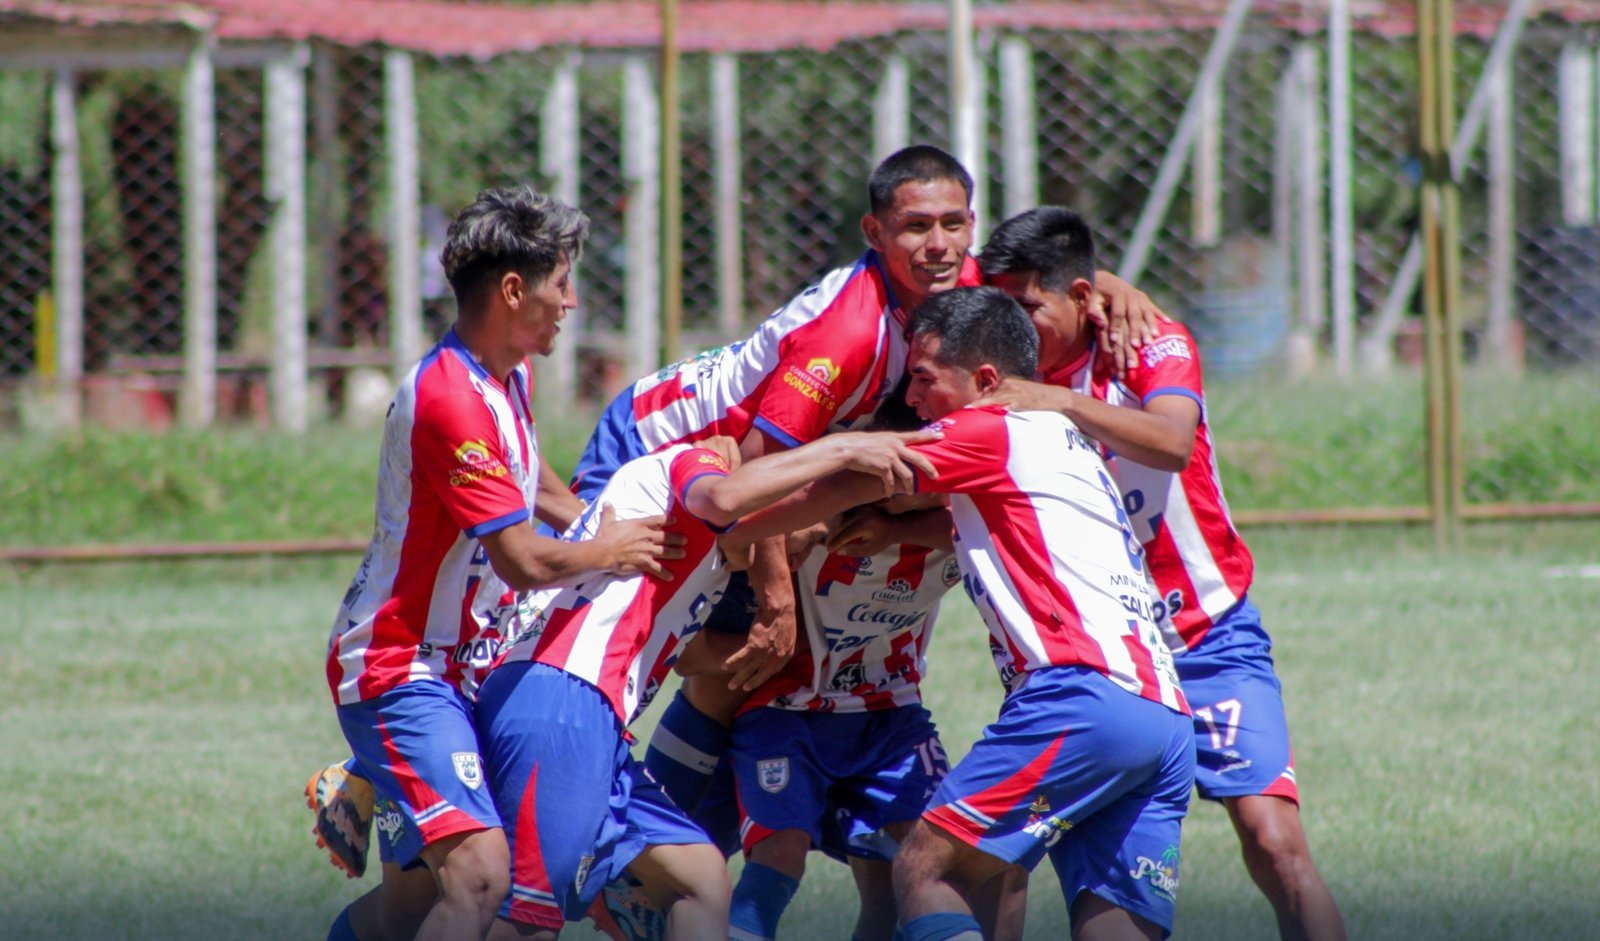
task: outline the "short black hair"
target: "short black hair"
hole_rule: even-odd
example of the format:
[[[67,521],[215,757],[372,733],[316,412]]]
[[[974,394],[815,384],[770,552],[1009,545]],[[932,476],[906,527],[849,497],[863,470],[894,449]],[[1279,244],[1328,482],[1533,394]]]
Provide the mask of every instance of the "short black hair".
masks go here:
[[[563,256],[576,264],[589,231],[589,219],[584,213],[551,196],[524,185],[484,190],[450,222],[440,259],[461,313],[469,313],[483,289],[513,270],[529,281],[538,284],[550,276]]]
[[[911,337],[929,337],[941,340],[935,361],[971,371],[984,363],[992,364],[1005,377],[1031,378],[1037,370],[1039,339],[1033,323],[1017,302],[1001,289],[991,286],[957,288],[931,296],[914,311],[909,328]]]
[[[905,374],[893,390],[876,408],[865,430],[874,431],[889,431],[894,432],[919,430],[927,424],[905,400],[910,381],[910,374]]]
[[[1059,206],[1045,206],[1025,211],[1001,223],[993,232],[978,258],[980,269],[987,279],[998,275],[1033,271],[1039,274],[1040,286],[1047,291],[1063,293],[1075,279],[1083,278],[1093,285],[1096,262],[1093,234],[1085,221],[1078,213]]]
[[[974,184],[970,174],[955,157],[940,148],[930,145],[912,145],[895,152],[883,160],[874,170],[868,180],[867,187],[870,212],[875,215],[892,206],[898,189],[906,183],[954,180],[962,185],[969,207],[973,198]]]

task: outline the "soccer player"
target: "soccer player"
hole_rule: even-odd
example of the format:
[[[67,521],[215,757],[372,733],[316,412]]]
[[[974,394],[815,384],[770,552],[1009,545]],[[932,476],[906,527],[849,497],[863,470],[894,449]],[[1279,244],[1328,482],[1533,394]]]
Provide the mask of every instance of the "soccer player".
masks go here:
[[[934,439],[936,433],[903,435],[835,435],[791,451],[753,460],[732,473],[718,452],[681,444],[624,464],[596,499],[625,518],[672,516],[671,529],[685,537],[684,557],[665,563],[665,578],[644,573],[592,576],[560,589],[532,593],[523,603],[530,616],[484,682],[475,713],[495,805],[506,826],[512,849],[512,885],[495,936],[554,939],[565,920],[583,917],[606,883],[629,874],[666,917],[667,938],[723,941],[727,936],[728,878],[722,855],[653,781],[637,772],[625,728],[648,706],[675,660],[713,610],[729,575],[716,535],[753,510],[820,476],[848,467],[877,482],[875,497],[909,489],[914,468],[930,474],[932,467],[906,445]],[[568,533],[569,539],[592,535],[598,516],[591,507]]]
[[[484,783],[470,700],[516,616],[515,593],[593,571],[658,573],[680,550],[666,548],[662,517],[615,521],[611,509],[600,510],[592,541],[569,544],[537,535],[531,525],[540,464],[530,407],[528,356],[548,354],[566,311],[577,304],[569,272],[588,232],[585,215],[527,186],[484,191],[456,217],[449,229],[441,260],[458,301],[459,317],[445,336],[402,380],[386,419],[380,462],[374,536],[334,622],[325,666],[338,717],[362,777],[386,803],[383,885],[341,912],[328,937],[369,941],[391,934],[429,939],[482,937],[507,889],[508,851],[499,819]],[[420,925],[394,926],[387,921],[398,912],[421,916]],[[405,912],[408,898],[430,900],[425,912]]]
[[[1193,785],[1194,751],[1188,710],[1154,621],[1141,550],[1097,449],[1071,421],[1056,413],[969,407],[1009,377],[1030,376],[1036,370],[1040,338],[1016,303],[994,287],[950,291],[925,301],[913,317],[908,402],[945,437],[915,448],[939,471],[935,479],[918,479],[919,489],[951,493],[957,555],[964,585],[989,628],[994,659],[1007,693],[998,718],[940,786],[895,856],[893,875],[902,935],[908,941],[979,940],[972,902],[980,887],[1017,864],[1031,869],[1049,852],[1062,885],[1075,939],[1158,938],[1170,932],[1178,880],[1180,826]],[[802,525],[810,517],[860,502],[872,490],[867,479],[835,474],[751,520],[752,525]]]
[[[1040,375],[1045,385],[1008,378],[991,400],[1018,408],[1059,410],[1103,446],[1145,556],[1159,620],[1193,712],[1200,796],[1223,802],[1239,836],[1248,871],[1273,906],[1283,939],[1337,941],[1345,936],[1338,907],[1315,866],[1298,815],[1299,798],[1281,689],[1271,658],[1271,642],[1247,593],[1253,577],[1253,558],[1232,523],[1221,486],[1205,404],[1200,355],[1190,333],[1179,323],[1163,321],[1157,338],[1144,342],[1137,368],[1119,381],[1110,370],[1085,309],[1093,292],[1094,252],[1090,229],[1076,214],[1058,207],[1042,207],[1009,219],[994,231],[979,260],[987,278],[1013,296],[1031,316],[1041,338]]]

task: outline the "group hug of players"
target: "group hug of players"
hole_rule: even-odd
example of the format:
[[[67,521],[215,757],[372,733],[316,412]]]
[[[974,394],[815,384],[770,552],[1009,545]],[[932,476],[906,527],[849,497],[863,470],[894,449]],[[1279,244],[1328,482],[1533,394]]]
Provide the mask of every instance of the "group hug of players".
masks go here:
[[[353,758],[318,773],[307,786],[320,840],[350,875],[361,875],[375,824],[383,880],[337,915],[329,940],[555,938],[566,922],[589,918],[617,939],[772,940],[813,848],[850,865],[861,897],[855,941],[1022,939],[1028,871],[1049,856],[1077,939],[1166,938],[1179,886],[1180,828],[1193,790],[1228,807],[1251,875],[1273,906],[1283,938],[1343,939],[1342,919],[1305,846],[1281,691],[1258,613],[1247,597],[1253,561],[1230,520],[1217,475],[1195,342],[1132,287],[1096,269],[1092,236],[1083,219],[1060,207],[1034,209],[1001,223],[974,259],[971,176],[946,152],[920,144],[890,155],[871,174],[862,232],[870,249],[773,312],[748,339],[675,363],[625,389],[604,412],[569,487],[541,459],[530,403],[530,357],[549,354],[576,295],[571,272],[589,230],[582,212],[524,186],[483,192],[451,222],[441,259],[458,302],[458,321],[403,380],[385,419],[374,535],[330,634],[326,673]],[[919,692],[939,601],[959,583],[981,614],[1004,692],[997,718],[952,768]],[[637,762],[629,732],[673,670],[684,678]],[[741,877],[732,885],[726,858],[743,852]]]

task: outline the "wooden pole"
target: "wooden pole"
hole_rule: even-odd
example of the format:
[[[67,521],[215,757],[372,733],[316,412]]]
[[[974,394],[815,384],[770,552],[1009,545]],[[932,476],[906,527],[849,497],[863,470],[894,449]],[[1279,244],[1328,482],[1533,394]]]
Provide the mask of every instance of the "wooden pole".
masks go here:
[[[660,166],[657,136],[659,129],[656,100],[646,60],[638,55],[631,55],[624,61],[623,146],[623,173],[628,189],[624,222],[624,238],[627,263],[624,307],[627,338],[627,371],[630,381],[655,370],[660,364],[658,309],[662,294],[658,280],[660,239],[658,224],[660,209]]]
[[[1010,217],[1038,205],[1038,138],[1036,124],[1035,79],[1031,49],[1025,37],[1008,37],[1001,43],[1000,52],[1004,184],[1005,190],[1005,217]]]
[[[68,427],[75,427],[81,422],[81,389],[84,349],[84,197],[76,107],[76,73],[63,69],[56,73],[52,89],[52,222],[54,334],[54,360],[48,364],[56,384],[57,418]]]
[[[1329,11],[1328,109],[1329,119],[1329,229],[1331,281],[1332,358],[1335,374],[1343,379],[1349,377],[1353,370],[1356,307],[1355,284],[1355,238],[1354,234],[1352,92],[1350,70],[1350,0],[1331,0]]]
[[[550,183],[552,195],[573,206],[580,206],[580,112],[578,74],[580,54],[572,51],[555,67],[543,104],[540,142],[540,171]],[[553,416],[570,407],[578,395],[577,364],[577,345],[585,333],[585,311],[581,282],[579,286],[579,306],[568,314],[561,337],[535,382],[535,394],[541,415]],[[581,265],[576,277],[581,277]]]
[[[216,174],[214,80],[211,39],[208,35],[197,44],[188,59],[184,83],[183,113],[184,165],[183,175],[185,296],[184,373],[180,397],[180,413],[184,424],[193,427],[209,426],[215,418],[216,394],[217,325]]]
[[[716,265],[718,290],[718,328],[723,338],[731,340],[742,331],[743,319],[742,241],[742,157],[739,115],[739,60],[733,53],[718,53],[712,57],[712,107],[714,128],[715,218]]]
[[[266,195],[272,205],[271,244],[273,263],[273,348],[271,368],[271,411],[276,426],[287,431],[304,432],[307,426],[307,309],[306,294],[306,128],[305,48],[297,45],[291,54],[267,64],[266,71],[267,174]]]
[[[385,53],[385,112],[389,183],[389,293],[392,367],[398,379],[423,355],[420,273],[420,192],[419,151],[413,60],[409,52],[392,48]]]

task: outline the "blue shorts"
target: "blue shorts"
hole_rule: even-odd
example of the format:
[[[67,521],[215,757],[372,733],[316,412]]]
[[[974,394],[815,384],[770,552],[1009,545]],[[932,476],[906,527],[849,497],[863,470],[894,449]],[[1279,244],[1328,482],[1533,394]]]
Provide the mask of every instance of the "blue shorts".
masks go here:
[[[1197,647],[1173,659],[1181,685],[1194,714],[1194,735],[1197,753],[1196,784],[1201,797],[1214,800],[1248,795],[1272,795],[1299,802],[1281,685],[1274,672],[1270,639],[1262,627],[1258,610],[1246,597],[1216,621]]]
[[[460,692],[442,682],[423,680],[405,683],[373,699],[336,707],[339,722],[358,764],[357,773],[372,782],[378,801],[374,819],[378,831],[380,860],[408,868],[420,864],[419,853],[426,846],[448,836],[502,826],[484,775],[473,717],[473,706]]]
[[[611,401],[602,413],[576,466],[571,484],[574,493],[587,503],[600,493],[618,468],[629,461],[649,453],[640,438],[633,413],[633,387],[631,383]]]
[[[519,661],[493,669],[480,691],[476,715],[496,805],[504,819],[512,857],[512,891],[500,914],[510,920],[556,930],[565,920],[581,920],[605,883],[617,878],[646,847],[709,842],[706,836],[635,763],[611,703],[593,685],[548,665]]]
[[[879,835],[887,825],[916,821],[950,768],[928,711],[919,704],[868,712],[831,713],[760,708],[743,714],[735,721],[730,755],[735,771],[743,816],[742,845],[746,852],[776,831],[792,829],[808,832],[814,846],[838,858],[848,856],[885,860]]]
[[[999,716],[934,794],[922,819],[988,854],[1031,870],[1048,852],[1057,871],[1069,911],[1080,892],[1088,891],[1171,932],[1176,893],[1181,825],[1193,786],[1194,764],[1191,718],[1124,690],[1092,668],[1072,666],[1038,669],[1004,701]]]

